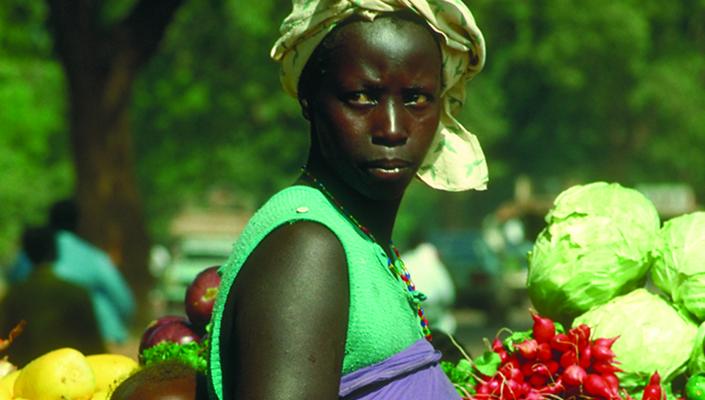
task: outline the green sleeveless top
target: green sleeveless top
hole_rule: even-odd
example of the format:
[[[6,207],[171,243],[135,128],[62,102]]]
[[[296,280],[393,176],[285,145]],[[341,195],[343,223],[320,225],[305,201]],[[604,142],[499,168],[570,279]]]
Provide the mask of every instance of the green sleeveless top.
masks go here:
[[[305,186],[292,186],[277,193],[255,213],[235,244],[232,254],[220,270],[222,277],[220,288],[213,310],[209,356],[209,378],[218,399],[222,399],[222,372],[220,368],[220,327],[226,301],[238,272],[256,246],[274,229],[284,224],[304,220],[320,223],[332,231],[342,243],[348,264],[350,300],[347,333],[342,371],[343,375],[386,359],[424,337],[416,311],[415,300],[401,280],[388,269],[388,256],[382,248],[354,225],[317,189]]]

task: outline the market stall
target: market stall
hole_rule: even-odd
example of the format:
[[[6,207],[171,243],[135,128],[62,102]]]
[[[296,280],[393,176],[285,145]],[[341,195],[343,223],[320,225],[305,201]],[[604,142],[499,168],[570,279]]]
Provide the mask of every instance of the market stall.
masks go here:
[[[612,183],[597,182],[570,188],[558,196],[546,216],[546,225],[537,238],[528,256],[527,291],[531,301],[533,325],[528,331],[513,331],[510,326],[500,330],[495,337],[486,338],[486,351],[473,357],[466,354],[457,362],[444,361],[440,365],[463,399],[494,400],[582,399],[611,400],[661,400],[670,399],[705,400],[705,212],[693,212],[662,221],[651,201],[638,191]],[[220,280],[215,266],[202,271],[187,290],[184,316],[163,316],[147,326],[136,359],[113,354],[85,355],[73,349],[56,349],[19,368],[4,360],[0,368],[0,400],[107,399],[111,390],[141,368],[171,360],[179,360],[200,374],[205,374],[209,319]],[[8,347],[16,331],[1,343]]]

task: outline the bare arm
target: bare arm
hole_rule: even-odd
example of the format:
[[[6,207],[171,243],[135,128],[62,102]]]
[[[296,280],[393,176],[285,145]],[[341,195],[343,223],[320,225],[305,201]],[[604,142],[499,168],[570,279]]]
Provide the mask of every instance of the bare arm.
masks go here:
[[[342,246],[335,235],[324,226],[311,222],[299,222],[278,228],[265,238],[250,256],[240,272],[226,304],[221,340],[222,344],[224,395],[226,399],[337,399],[347,330],[349,295],[347,263]]]

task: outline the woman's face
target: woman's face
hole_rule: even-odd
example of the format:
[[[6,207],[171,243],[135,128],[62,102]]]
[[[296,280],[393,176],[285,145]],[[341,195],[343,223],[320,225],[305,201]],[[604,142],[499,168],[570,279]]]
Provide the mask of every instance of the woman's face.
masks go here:
[[[441,52],[431,33],[425,28],[409,21],[389,18],[379,18],[372,22],[352,22],[338,30],[339,38],[329,50],[321,80],[311,97],[308,112],[319,146],[311,151],[319,151],[325,163],[348,185],[368,198],[377,199],[400,198],[415,174],[429,149],[438,126],[441,107],[440,95],[441,85]]]

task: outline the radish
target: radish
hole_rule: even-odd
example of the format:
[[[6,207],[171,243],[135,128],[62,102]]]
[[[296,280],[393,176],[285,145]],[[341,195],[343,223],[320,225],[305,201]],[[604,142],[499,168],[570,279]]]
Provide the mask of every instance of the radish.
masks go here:
[[[546,342],[545,342],[538,345],[537,356],[538,360],[545,362],[551,360],[553,357],[553,352],[550,344]]]
[[[574,328],[573,328],[568,332],[569,336],[573,336],[575,340],[573,341],[581,348],[589,345],[590,337],[590,329],[588,325],[584,324],[581,324]]]
[[[560,377],[559,379],[541,389],[540,388],[540,393],[544,394],[548,394],[555,395],[564,391],[565,390],[565,386]]]
[[[623,372],[622,370],[611,363],[603,361],[598,361],[600,362],[596,362],[591,365],[591,369],[596,372],[602,374],[614,373],[619,372]]]
[[[487,381],[486,385],[488,390],[488,394],[493,394],[497,393],[500,389],[501,384],[499,380],[495,378],[488,381]]]
[[[500,386],[501,390],[500,394],[502,399],[518,399],[521,394],[521,384],[515,381],[511,380],[505,380]]]
[[[511,369],[508,378],[518,383],[523,383],[524,381],[524,376],[521,372],[520,369],[514,368],[515,369]]]
[[[521,365],[520,370],[523,375],[528,377],[529,376],[533,374],[533,368],[534,364],[528,362]]]
[[[545,386],[548,380],[548,377],[538,373],[536,374],[529,375],[528,382],[532,387],[537,388],[541,388]]]
[[[502,342],[499,338],[495,337],[491,345],[492,350],[496,352],[497,350],[502,349],[504,348]]]
[[[604,345],[593,344],[591,347],[593,356],[596,360],[600,360],[609,362],[613,361],[616,355],[611,349],[611,348]]]
[[[479,395],[486,395],[490,393],[490,389],[488,384],[486,383],[481,383],[483,384],[479,384],[476,388],[476,394]]]
[[[661,387],[660,386],[660,376],[658,372],[656,371],[655,371],[650,378],[649,382],[647,386],[651,386],[652,385]]]
[[[498,375],[499,375],[505,379],[512,379],[512,377],[518,375],[516,374],[521,375],[521,371],[513,365],[511,364],[506,364],[501,366],[498,370]]]
[[[560,352],[564,352],[574,348],[576,343],[572,341],[571,337],[564,333],[557,333],[551,341],[551,347],[555,350]]]
[[[539,346],[538,342],[534,339],[530,339],[516,345],[520,355],[527,360],[531,361],[535,359],[539,350]]]
[[[583,381],[583,387],[586,393],[595,396],[599,396],[608,399],[619,398],[618,394],[609,384],[603,377],[597,374],[588,374]]]
[[[529,390],[524,398],[526,400],[543,400],[544,398],[544,396],[539,392],[535,390]]]
[[[500,362],[503,364],[507,362],[509,357],[509,355],[507,351],[503,349],[496,351],[494,352],[499,355],[500,359]]]
[[[526,396],[529,392],[533,390],[533,388],[527,383],[529,382],[522,382],[520,386],[519,391],[522,396]]]
[[[643,393],[642,400],[661,400],[665,399],[662,389],[660,385],[660,376],[658,372],[654,372],[650,378],[649,382],[645,388]]]
[[[579,365],[584,368],[589,368],[591,364],[591,360],[592,356],[591,346],[588,345],[580,349],[579,356]]]
[[[561,376],[563,381],[568,386],[576,387],[582,384],[588,373],[580,366],[575,364],[566,368],[563,372]]]
[[[564,368],[566,368],[570,366],[578,363],[578,359],[575,351],[574,350],[570,350],[565,352],[561,355],[559,363]]]
[[[553,360],[550,360],[545,363],[551,375],[553,375],[557,373],[560,367],[559,363],[557,361]]]
[[[594,340],[593,344],[597,346],[603,346],[611,349],[611,348],[614,343],[619,337],[620,336],[615,336],[617,337],[609,338],[599,338]]]
[[[539,374],[549,378],[553,375],[552,374],[546,365],[537,363],[532,366],[532,370],[534,374]]]
[[[521,363],[519,361],[517,356],[515,355],[509,355],[505,364],[510,364],[515,368],[520,368]]]
[[[536,313],[532,313],[533,325],[532,329],[533,335],[537,342],[541,343],[548,342],[550,343],[551,339],[555,336],[555,325],[552,320],[540,316]]]
[[[614,391],[618,391],[620,383],[618,377],[613,373],[610,373],[606,374],[602,374],[602,377],[606,380],[609,385]]]

